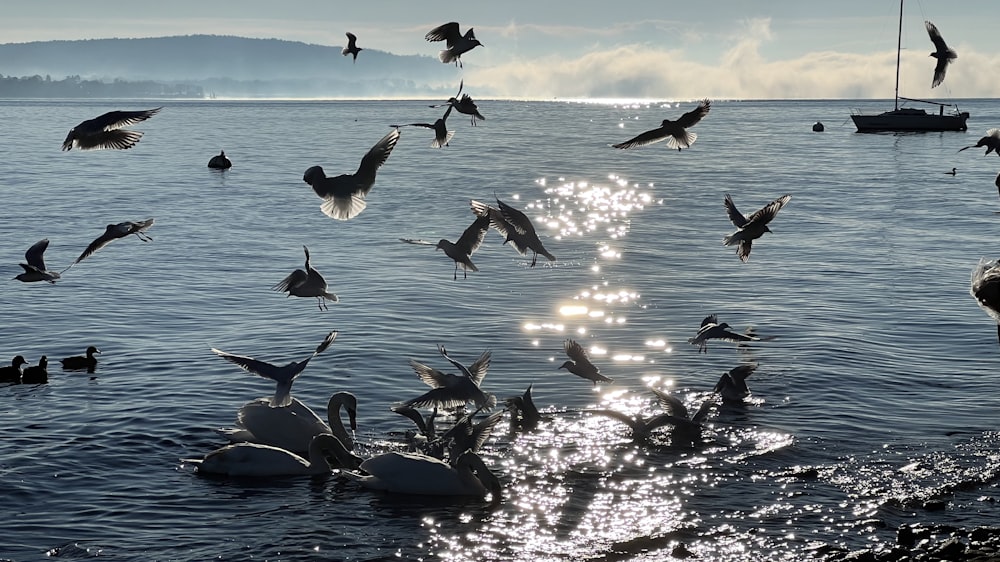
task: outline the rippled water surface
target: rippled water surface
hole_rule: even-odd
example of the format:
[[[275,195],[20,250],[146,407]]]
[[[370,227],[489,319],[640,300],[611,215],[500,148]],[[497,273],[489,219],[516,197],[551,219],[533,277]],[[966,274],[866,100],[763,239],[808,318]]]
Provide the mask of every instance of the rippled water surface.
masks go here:
[[[473,129],[463,115],[451,115],[452,145],[433,150],[431,130],[408,127],[378,177],[364,213],[345,223],[326,218],[301,173],[317,163],[331,175],[355,171],[362,155],[395,124],[436,120],[428,102],[154,102],[145,101],[2,101],[7,150],[0,164],[0,276],[0,359],[70,356],[94,344],[104,352],[93,375],[50,368],[49,384],[0,386],[0,511],[6,515],[0,556],[14,560],[107,558],[125,560],[662,560],[685,549],[705,560],[799,560],[837,548],[857,549],[893,541],[899,524],[920,521],[974,525],[994,523],[997,497],[1000,351],[995,324],[968,294],[969,275],[981,257],[996,258],[999,202],[994,181],[1000,161],[972,150],[956,153],[1000,121],[995,100],[968,100],[969,133],[858,135],[847,117],[852,109],[885,110],[876,102],[714,102],[692,148],[678,153],[659,144],[625,152],[608,147],[694,107],[694,102],[641,104],[480,101],[486,120]],[[211,347],[281,363],[305,358],[331,329],[340,334],[295,383],[292,394],[319,411],[333,392],[352,391],[359,399],[358,451],[364,456],[399,448],[411,423],[388,408],[427,390],[408,365],[410,358],[444,369],[437,344],[467,363],[489,348],[494,358],[482,388],[503,399],[531,389],[547,419],[534,434],[510,434],[505,417],[481,452],[505,486],[501,504],[380,495],[338,476],[250,480],[207,478],[179,459],[201,456],[225,443],[215,429],[232,426],[241,404],[272,393],[274,385],[212,355]],[[533,267],[492,231],[473,259],[481,271],[453,280],[453,262],[431,245],[404,244],[399,239],[455,240],[473,220],[469,199],[495,203],[495,196],[527,212],[556,260]],[[714,407],[699,447],[676,444],[668,428],[637,444],[624,424],[594,410],[611,409],[647,417],[661,411],[649,387],[665,389],[694,411],[708,398],[720,375],[741,364],[756,364],[748,403]],[[163,112],[134,128],[147,134],[129,151],[59,152],[60,142],[73,124],[113,109],[143,109],[162,105]],[[109,223],[156,218],[148,244],[133,237],[115,241],[71,269],[56,285],[13,281],[28,246],[48,237],[48,267],[65,268]],[[721,239],[734,230],[721,203],[727,192],[746,215],[786,192],[793,195],[744,265]],[[313,298],[287,298],[269,289],[303,262],[303,244],[341,301],[320,312]],[[713,340],[704,355],[687,342],[708,314],[768,339],[745,347]],[[559,369],[568,337],[582,343],[613,384],[596,385]],[[222,174],[204,166],[222,148],[235,164]]]

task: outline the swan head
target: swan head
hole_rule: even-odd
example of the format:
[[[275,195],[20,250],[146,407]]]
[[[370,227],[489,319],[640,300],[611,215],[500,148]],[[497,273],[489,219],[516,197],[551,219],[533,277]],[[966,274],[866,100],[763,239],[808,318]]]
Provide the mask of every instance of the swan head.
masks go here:
[[[326,178],[325,173],[321,166],[313,166],[306,170],[303,177],[304,182],[311,185]]]
[[[468,468],[480,482],[485,492],[489,493],[491,497],[491,504],[495,505],[500,503],[502,499],[502,484],[499,480],[486,465],[478,455],[470,450],[467,450],[458,457],[455,462],[456,469]]]
[[[315,449],[324,457],[331,468],[341,468],[351,470],[357,470],[363,461],[362,458],[349,451],[342,441],[332,434],[319,434],[314,437],[310,443],[310,454]]]
[[[336,412],[342,407],[346,410],[348,416],[349,424],[352,431],[357,431],[357,425],[356,421],[357,411],[357,400],[356,396],[349,392],[339,392],[332,395],[328,403],[328,415]],[[334,417],[331,415],[328,417]]]

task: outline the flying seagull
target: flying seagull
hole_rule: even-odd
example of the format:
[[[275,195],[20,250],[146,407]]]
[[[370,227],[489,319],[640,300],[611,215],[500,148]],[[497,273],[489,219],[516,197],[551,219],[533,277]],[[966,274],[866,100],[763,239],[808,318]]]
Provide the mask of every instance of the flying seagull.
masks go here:
[[[679,151],[683,148],[689,148],[695,141],[697,137],[696,133],[687,130],[706,116],[710,110],[710,100],[706,99],[700,103],[698,107],[684,114],[675,121],[664,119],[659,127],[640,134],[635,137],[624,142],[612,145],[614,148],[627,149],[640,147],[666,140],[669,148],[675,148]]]
[[[212,348],[211,351],[223,358],[237,365],[246,371],[272,380],[276,383],[275,393],[270,403],[271,407],[283,407],[292,404],[290,390],[293,382],[307,366],[311,359],[327,349],[337,336],[338,331],[331,331],[311,355],[300,361],[294,361],[283,366],[279,366],[249,357],[236,355]]]
[[[477,120],[485,120],[485,117],[479,112],[477,104],[474,101],[468,94],[462,94],[462,90],[464,85],[464,80],[461,80],[458,92],[455,97],[451,97],[445,104],[431,105],[432,108],[436,108],[442,105],[448,105],[460,113],[470,115],[472,126],[477,126]]]
[[[141,240],[147,242],[153,239],[144,232],[153,225],[154,219],[150,218],[141,222],[127,221],[115,224],[108,224],[104,233],[92,242],[70,266],[71,267],[88,257],[114,240],[126,237],[133,234]]]
[[[328,310],[324,300],[329,300],[335,302],[339,300],[336,294],[328,292],[328,286],[324,277],[315,269],[311,266],[309,250],[304,245],[305,263],[304,270],[300,269],[295,270],[271,289],[280,292],[288,292],[287,296],[308,297],[317,297],[318,306],[320,310]]]
[[[757,364],[746,364],[735,367],[722,375],[713,389],[713,392],[719,394],[724,402],[740,403],[744,401],[751,393],[746,381],[754,372],[757,368]]]
[[[142,132],[122,129],[123,127],[130,126],[150,118],[159,112],[163,107],[153,109],[137,111],[113,111],[92,119],[83,121],[71,130],[62,144],[62,151],[68,151],[75,147],[81,150],[112,149],[129,149],[139,141],[143,134]]]
[[[741,261],[747,262],[752,248],[752,241],[771,231],[767,225],[773,220],[779,210],[791,199],[791,195],[786,194],[769,203],[749,216],[745,216],[738,211],[729,194],[725,194],[724,204],[730,220],[739,229],[734,233],[725,237],[723,241],[726,246],[738,245],[737,254]]]
[[[998,341],[1000,341],[1000,260],[990,260],[986,258],[982,258],[972,273],[970,287],[970,293],[976,300],[979,305],[997,324]]]
[[[929,21],[925,21],[925,25],[930,38],[934,45],[936,50],[929,55],[937,59],[932,84],[932,88],[941,84],[945,78],[946,71],[948,66],[951,61],[957,58],[957,53],[952,49],[948,47],[935,25]]]
[[[568,338],[564,343],[564,351],[570,360],[564,362],[558,369],[564,368],[571,373],[588,380],[592,380],[594,387],[599,382],[612,383],[612,379],[601,374],[599,368],[590,361],[589,355],[584,347],[574,340]]]
[[[688,340],[690,344],[699,346],[699,352],[707,353],[707,342],[711,339],[716,339],[733,342],[760,341],[759,337],[741,334],[730,331],[730,326],[726,323],[719,323],[716,314],[712,314],[703,319],[699,330],[696,335]]]
[[[381,139],[365,154],[356,172],[352,174],[345,174],[334,177],[327,177],[322,167],[314,166],[306,170],[302,179],[312,187],[315,193],[324,200],[320,207],[323,213],[336,220],[348,220],[360,214],[366,207],[365,198],[374,185],[377,170],[386,162],[401,135],[398,129],[394,129]]]
[[[475,200],[470,200],[470,206],[474,214],[481,217],[488,217],[491,226],[505,238],[504,243],[509,242],[521,255],[525,255],[528,250],[533,251],[533,256],[529,267],[534,267],[537,262],[537,255],[541,254],[551,261],[556,260],[555,256],[545,249],[536,232],[534,226],[526,215],[521,211],[496,198],[497,208]]]
[[[18,264],[25,270],[13,278],[23,282],[28,282],[47,281],[53,284],[61,277],[58,272],[47,270],[43,259],[44,253],[49,244],[49,239],[42,239],[34,244],[26,251],[25,256],[26,263]]]
[[[446,41],[447,48],[439,52],[439,58],[442,63],[454,62],[458,66],[462,68],[461,55],[482,44],[474,35],[473,28],[469,28],[466,33],[461,35],[458,22],[449,22],[433,29],[425,35],[425,39],[432,42],[441,41]]]
[[[455,132],[447,130],[446,120],[454,106],[449,105],[442,117],[438,119],[433,123],[412,123],[401,125],[390,125],[397,129],[404,126],[417,126],[432,129],[435,133],[435,137],[431,144],[432,148],[440,148],[448,145]]]
[[[348,44],[343,48],[342,53],[343,56],[347,56],[349,54],[353,55],[353,59],[356,63],[357,56],[362,49],[356,45],[357,36],[350,32],[347,32],[346,35],[348,39]]]
[[[439,239],[435,249],[442,249],[446,255],[454,261],[455,265],[453,280],[457,280],[457,272],[460,266],[463,270],[463,278],[467,278],[467,271],[479,271],[471,260],[471,255],[481,246],[490,224],[490,218],[485,217],[479,217],[468,227],[464,231],[457,241],[453,243],[445,239]]]
[[[992,128],[986,131],[986,136],[981,137],[976,144],[964,147],[957,151],[960,152],[970,148],[986,147],[985,156],[991,152],[995,152],[999,158],[1000,156],[1000,128]]]

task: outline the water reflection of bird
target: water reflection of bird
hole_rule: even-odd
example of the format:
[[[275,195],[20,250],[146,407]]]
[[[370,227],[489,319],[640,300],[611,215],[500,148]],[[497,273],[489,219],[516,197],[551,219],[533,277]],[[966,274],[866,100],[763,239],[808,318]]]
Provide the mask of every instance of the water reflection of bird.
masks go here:
[[[723,241],[726,246],[738,245],[737,254],[741,261],[747,262],[752,248],[752,242],[760,237],[765,233],[771,232],[768,225],[775,217],[778,212],[790,201],[791,195],[783,195],[748,216],[744,216],[736,207],[730,195],[725,194],[724,205],[730,221],[739,229],[734,233],[725,237]]]
[[[982,258],[971,274],[970,293],[985,312],[997,322],[998,341],[1000,341],[1000,260],[990,260],[986,258]]]
[[[362,159],[357,171],[352,174],[344,174],[328,178],[321,166],[313,166],[304,173],[303,180],[312,187],[315,193],[324,200],[321,206],[322,212],[331,218],[338,220],[348,220],[360,214],[366,207],[365,198],[374,185],[378,169],[385,163],[399,139],[400,133],[398,129],[393,129],[373,146]]]
[[[134,111],[112,111],[90,120],[85,120],[70,130],[62,145],[62,150],[68,151],[75,147],[81,150],[116,149],[128,149],[135,145],[143,136],[142,132],[122,129],[124,127],[135,124],[150,118],[160,111],[163,107],[148,110]]]
[[[433,29],[425,35],[425,40],[433,42],[445,40],[447,48],[439,52],[439,58],[442,63],[454,62],[457,66],[463,67],[460,56],[478,46],[484,46],[474,35],[473,28],[470,27],[464,35],[461,34],[458,22],[449,22]]]
[[[666,140],[669,148],[680,150],[688,147],[696,141],[697,134],[687,130],[707,115],[710,110],[710,101],[706,99],[701,102],[697,108],[684,114],[675,121],[664,119],[660,127],[642,133],[624,142],[613,145],[613,148],[628,149],[644,146]]]
[[[353,61],[356,62],[357,56],[362,49],[363,48],[358,47],[356,43],[357,39],[356,35],[350,32],[346,32],[346,36],[348,39],[348,44],[342,50],[342,55],[346,56],[350,53],[353,57]]]
[[[89,244],[88,246],[74,262],[70,267],[78,263],[88,257],[114,240],[126,237],[133,234],[142,241],[147,242],[153,239],[144,232],[154,224],[154,219],[150,218],[144,221],[126,221],[115,224],[108,224],[104,233]]]
[[[485,118],[479,111],[477,105],[471,97],[467,94],[462,95],[462,91],[464,84],[464,79],[460,83],[460,87],[456,96],[450,98],[445,104],[431,105],[432,108],[436,108],[442,105],[448,105],[460,113],[470,115],[472,126],[477,126],[477,120],[485,120]]]
[[[337,331],[331,331],[317,347],[314,352],[303,360],[291,362],[283,366],[279,366],[249,357],[232,354],[213,348],[212,352],[233,363],[249,373],[273,380],[276,384],[274,395],[269,405],[273,408],[287,406],[291,404],[290,390],[294,381],[303,371],[312,359],[327,349],[337,336]]]
[[[537,261],[537,257],[540,253],[550,261],[557,259],[544,246],[538,236],[533,224],[526,214],[496,198],[497,207],[493,207],[484,203],[474,200],[470,200],[470,206],[474,214],[480,217],[488,217],[490,225],[505,238],[504,244],[509,242],[521,255],[525,255],[528,250],[532,251],[533,255],[530,267],[534,267]]]
[[[925,21],[925,26],[930,38],[934,45],[936,50],[929,55],[937,59],[932,82],[932,88],[941,84],[945,78],[945,74],[948,66],[951,61],[957,58],[957,53],[952,49],[948,47],[935,25],[929,21]]]
[[[992,128],[986,131],[986,135],[980,138],[975,145],[967,146],[958,150],[958,152],[971,148],[985,147],[986,149],[984,156],[995,151],[998,157],[1000,157],[1000,128]]]
[[[320,310],[329,310],[324,301],[338,302],[340,298],[335,294],[328,292],[328,285],[326,280],[316,269],[311,266],[309,250],[303,245],[305,256],[304,270],[297,269],[271,288],[275,291],[288,293],[287,296],[308,297],[317,297],[318,306]]]
[[[589,355],[584,347],[574,340],[568,339],[564,341],[564,352],[570,358],[561,365],[558,369],[565,369],[571,373],[588,380],[592,381],[594,386],[599,382],[609,383],[614,382],[613,379],[601,374],[599,368],[591,362]]]
[[[397,129],[404,126],[414,126],[432,129],[435,133],[435,137],[431,143],[431,147],[436,148],[440,148],[444,146],[448,146],[450,141],[454,137],[454,132],[447,129],[446,121],[453,107],[450,103],[442,117],[438,119],[433,123],[411,123],[391,126]]]
[[[453,243],[445,239],[440,239],[435,247],[444,251],[446,255],[454,261],[455,265],[453,280],[457,280],[457,272],[460,266],[463,270],[463,278],[467,278],[468,271],[479,271],[471,260],[471,255],[481,246],[490,224],[489,217],[477,217],[470,226],[465,229],[457,241]]]
[[[726,402],[741,403],[752,394],[745,380],[752,375],[757,367],[756,363],[738,366],[723,374],[718,381],[713,390],[716,393]]]
[[[25,263],[18,264],[24,269],[24,271],[13,278],[23,282],[31,282],[46,281],[53,284],[61,277],[59,272],[48,270],[44,262],[44,253],[49,244],[49,239],[42,239],[31,246],[25,253]]]
[[[734,342],[759,341],[759,337],[736,333],[729,330],[730,326],[726,323],[718,323],[717,314],[712,314],[703,319],[701,326],[696,335],[688,340],[690,343],[699,347],[699,352],[707,353],[707,342],[712,339]]]

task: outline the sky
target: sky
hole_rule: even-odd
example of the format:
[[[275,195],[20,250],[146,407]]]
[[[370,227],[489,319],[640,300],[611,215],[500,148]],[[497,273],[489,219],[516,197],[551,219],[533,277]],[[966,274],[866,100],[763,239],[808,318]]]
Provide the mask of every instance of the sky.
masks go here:
[[[810,0],[712,0],[708,2],[659,0],[522,0],[447,2],[436,0],[172,0],[161,2],[106,0],[40,0],[29,2],[4,2],[0,12],[0,44],[34,41],[209,34],[280,39],[332,46],[344,45],[346,30],[357,34],[359,46],[401,55],[422,54],[434,57],[444,44],[424,41],[423,34],[440,24],[456,20],[464,31],[470,25],[483,45],[463,56],[463,80],[499,97],[538,99],[594,97],[757,99],[891,98],[893,94],[899,7],[898,0],[842,0],[833,3]],[[1000,45],[997,40],[995,2],[963,0],[954,2],[908,1],[904,9],[901,95],[923,99],[983,97],[1000,97]],[[950,65],[944,85],[930,88],[935,60],[928,56],[933,48],[922,22],[932,20],[959,57]]]

